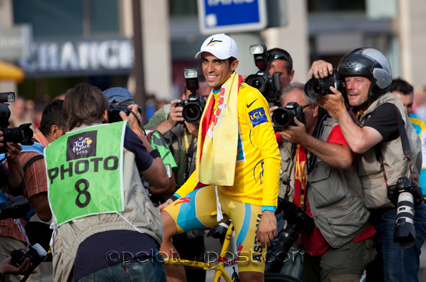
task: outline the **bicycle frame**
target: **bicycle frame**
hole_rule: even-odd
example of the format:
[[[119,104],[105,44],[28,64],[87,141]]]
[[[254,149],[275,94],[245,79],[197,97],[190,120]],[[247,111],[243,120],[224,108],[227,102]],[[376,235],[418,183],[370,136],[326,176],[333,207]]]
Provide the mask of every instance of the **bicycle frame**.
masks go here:
[[[234,282],[225,270],[224,267],[231,265],[234,265],[237,259],[232,260],[230,261],[226,259],[226,256],[234,229],[233,223],[231,222],[228,227],[224,242],[221,251],[221,253],[216,263],[209,263],[189,260],[175,259],[173,258],[169,259],[165,259],[165,265],[177,265],[197,268],[201,268],[205,270],[215,270],[214,280],[212,281],[219,282],[222,276],[226,282]]]

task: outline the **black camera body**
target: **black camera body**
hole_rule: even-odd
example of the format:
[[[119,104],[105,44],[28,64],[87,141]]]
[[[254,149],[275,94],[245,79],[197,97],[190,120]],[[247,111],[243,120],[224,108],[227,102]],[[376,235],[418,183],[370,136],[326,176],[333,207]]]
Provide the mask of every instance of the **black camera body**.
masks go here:
[[[307,96],[313,99],[315,99],[319,98],[324,95],[329,94],[333,94],[330,90],[330,86],[331,86],[337,89],[341,92],[343,92],[344,91],[343,82],[339,77],[339,76],[336,69],[333,69],[333,74],[328,76],[328,77],[321,79],[317,79],[313,76],[305,85],[305,92]]]
[[[13,250],[10,254],[12,259],[12,264],[17,267],[18,267],[24,262],[26,258],[29,258],[31,263],[30,268],[28,271],[29,274],[33,270],[42,262],[46,259],[47,255],[47,253],[41,245],[37,243],[31,247],[30,247],[28,251],[26,251],[22,249],[17,250]]]
[[[197,68],[193,67],[184,69],[184,75],[186,82],[186,87],[191,93],[186,100],[181,100],[181,102],[175,104],[175,107],[183,107],[182,116],[186,122],[191,123],[196,123],[200,121],[203,112],[206,104],[206,101],[202,98],[201,98],[196,94],[196,90],[199,88],[198,73]]]
[[[259,70],[256,74],[249,75],[245,80],[247,84],[259,90],[263,95],[269,103],[273,103],[277,101],[277,93],[281,90],[281,86],[280,79],[281,72],[277,72],[272,75],[269,74],[267,69],[269,64],[268,62],[271,56],[267,50],[266,46],[262,44],[256,45],[250,45],[250,52],[254,57],[255,64]]]
[[[206,104],[206,101],[202,98],[198,97],[197,94],[193,93],[195,94],[190,94],[187,100],[181,100],[181,102],[175,104],[175,107],[183,107],[182,113],[182,117],[184,118],[186,122],[191,123],[196,123],[200,120]]]
[[[108,122],[111,123],[115,122],[122,121],[122,119],[119,114],[122,110],[128,117],[131,112],[131,109],[126,106],[128,105],[124,105],[112,103],[109,105],[108,114]]]
[[[259,90],[263,95],[269,103],[276,102],[276,93],[281,89],[280,82],[280,72],[273,73],[275,75],[270,75],[267,70],[260,70],[255,74],[250,75],[246,78],[245,82],[249,85]]]
[[[30,127],[31,123],[22,124],[18,127],[12,128],[8,128],[10,115],[11,113],[9,108],[9,104],[4,104],[4,102],[13,102],[15,99],[15,94],[11,92],[0,93],[0,129],[3,133],[3,145],[0,149],[0,153],[7,153],[6,143],[8,142],[19,143],[25,145],[33,145],[34,143],[32,140],[33,135],[33,131]]]
[[[108,112],[108,122],[110,123],[122,121],[122,119],[119,114],[122,110],[126,115],[127,116],[129,116],[132,111],[128,106],[134,104],[134,100],[129,99],[121,102],[118,104],[114,103],[110,103],[109,105]],[[140,106],[138,106],[138,111],[141,115],[142,110]]]
[[[394,243],[399,243],[402,248],[409,248],[413,246],[415,242],[416,235],[414,223],[414,218],[415,212],[414,207],[423,203],[423,199],[420,188],[406,177],[402,177],[397,180],[397,185],[395,189],[388,189],[388,197],[392,203],[397,207],[397,215],[396,224],[394,230],[393,239]]]
[[[297,102],[290,102],[284,107],[279,107],[275,109],[272,115],[272,121],[275,125],[277,127],[284,127],[288,125],[292,125],[295,126],[294,117],[295,117],[301,122],[305,124],[305,117],[303,109]]]
[[[274,273],[279,273],[287,256],[288,252],[295,241],[296,241],[301,230],[308,232],[313,232],[315,225],[313,218],[306,213],[301,207],[298,207],[294,204],[286,200],[282,200],[277,209],[276,214],[283,212],[283,218],[287,221],[287,225],[280,235],[278,241],[272,249],[270,253],[267,254],[266,261],[265,272]]]

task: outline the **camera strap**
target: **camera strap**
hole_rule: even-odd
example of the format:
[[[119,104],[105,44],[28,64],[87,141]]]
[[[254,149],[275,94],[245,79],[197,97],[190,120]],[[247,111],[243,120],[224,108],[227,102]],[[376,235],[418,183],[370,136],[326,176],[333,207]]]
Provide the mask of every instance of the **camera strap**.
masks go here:
[[[395,111],[396,109],[397,117],[398,129],[401,140],[402,147],[404,156],[405,156],[404,159],[407,159],[409,167],[411,179],[412,183],[414,183],[414,179],[411,166],[411,160],[410,156],[411,154],[411,150],[406,130],[405,129],[401,114],[395,104]],[[384,166],[388,164],[384,163],[383,156],[380,146],[380,143],[373,147],[374,148],[377,161],[380,163],[381,169],[382,170],[387,190],[389,187],[387,181],[387,177],[385,171]]]

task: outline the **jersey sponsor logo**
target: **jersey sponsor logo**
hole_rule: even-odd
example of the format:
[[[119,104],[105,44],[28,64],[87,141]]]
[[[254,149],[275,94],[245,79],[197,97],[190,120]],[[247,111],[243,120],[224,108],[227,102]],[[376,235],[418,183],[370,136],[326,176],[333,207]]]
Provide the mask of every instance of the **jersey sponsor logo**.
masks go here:
[[[254,101],[249,104],[245,105],[248,107],[246,108],[250,108],[252,104],[256,101],[258,100],[256,98]]]
[[[253,127],[255,127],[260,124],[267,122],[268,122],[268,120],[266,116],[265,111],[263,108],[258,108],[254,110],[250,112],[249,111],[249,116],[250,120],[252,123]]]
[[[179,199],[178,199],[174,205],[175,206],[179,204],[185,203],[189,203],[191,198],[192,197],[183,197]]]
[[[222,42],[221,40],[215,40],[213,37],[211,40],[206,46],[213,46],[217,43]]]
[[[84,158],[96,156],[97,130],[93,131],[89,131],[74,135],[69,137],[67,141],[67,154],[66,159],[67,161]]]

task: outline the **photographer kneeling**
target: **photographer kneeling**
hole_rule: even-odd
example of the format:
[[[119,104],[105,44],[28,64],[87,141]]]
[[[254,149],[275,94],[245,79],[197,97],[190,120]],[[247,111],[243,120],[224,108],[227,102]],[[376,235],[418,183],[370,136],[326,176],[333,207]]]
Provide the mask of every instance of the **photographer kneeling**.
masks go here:
[[[356,173],[356,169],[352,164],[354,155],[345,140],[336,120],[330,117],[326,111],[318,106],[315,101],[304,93],[304,84],[298,83],[292,83],[283,90],[282,103],[286,108],[280,117],[275,116],[280,112],[274,112],[273,119],[275,126],[279,125],[276,121],[280,118],[284,127],[280,133],[285,140],[280,148],[281,160],[281,180],[288,185],[286,190],[294,190],[294,204],[303,207],[306,212],[314,218],[316,227],[313,232],[301,231],[301,237],[306,253],[303,261],[304,271],[304,281],[318,281],[318,276],[323,281],[359,281],[363,271],[375,256],[372,237],[374,233],[374,229],[368,221],[370,213],[363,205],[360,180]]]
[[[370,48],[358,48],[345,55],[339,63],[337,70],[340,77],[345,83],[345,94],[331,86],[332,95],[326,95],[316,100],[318,104],[337,116],[342,133],[353,152],[357,153],[358,174],[362,182],[364,206],[372,210],[372,220],[377,233],[379,266],[370,269],[374,272],[367,271],[367,278],[372,281],[418,281],[418,277],[420,249],[426,237],[426,208],[419,185],[419,172],[421,168],[421,143],[400,100],[389,92],[392,80],[391,66],[385,56],[377,50]],[[324,61],[315,61],[310,70],[316,78],[324,78],[333,73],[333,65]],[[356,114],[358,114],[355,123],[345,106],[344,95]]]
[[[109,103],[104,94],[96,87],[86,84],[80,84],[66,92],[63,108],[63,113],[69,132],[49,145],[45,150],[46,167],[49,180],[49,200],[53,215],[55,228],[52,248],[53,254],[53,281],[67,281],[87,278],[93,281],[132,281],[136,277],[151,277],[153,281],[164,281],[164,266],[156,257],[159,245],[162,241],[163,229],[160,214],[149,199],[148,194],[141,182],[139,174],[158,188],[165,188],[168,184],[167,174],[158,152],[152,148],[133,114],[119,113],[123,121],[107,124]],[[128,106],[137,115],[137,104]]]

